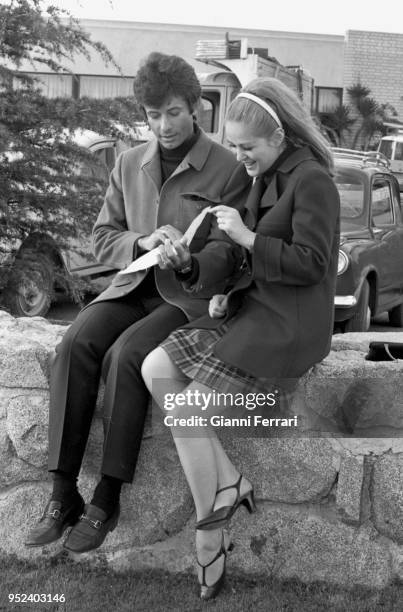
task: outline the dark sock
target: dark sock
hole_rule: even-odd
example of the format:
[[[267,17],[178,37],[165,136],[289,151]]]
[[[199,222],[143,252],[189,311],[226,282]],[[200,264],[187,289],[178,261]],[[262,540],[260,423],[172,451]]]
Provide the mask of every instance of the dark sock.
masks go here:
[[[77,475],[58,470],[53,472],[53,489],[51,498],[53,501],[68,502],[70,501],[79,495],[77,488]]]
[[[120,493],[123,482],[122,480],[106,475],[102,475],[102,477],[95,489],[91,504],[96,506],[106,512],[108,518],[111,516],[119,503]]]

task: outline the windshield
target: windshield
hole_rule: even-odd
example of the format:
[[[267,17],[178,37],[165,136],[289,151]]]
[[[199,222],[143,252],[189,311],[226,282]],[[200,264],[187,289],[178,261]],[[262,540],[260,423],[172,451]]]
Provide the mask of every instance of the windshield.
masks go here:
[[[335,181],[340,195],[340,206],[341,224],[343,229],[347,229],[352,226],[363,225],[365,221],[364,208],[364,184],[361,176],[350,169],[339,169],[336,169]]]
[[[393,158],[392,157],[392,153],[393,141],[391,140],[381,140],[378,151],[383,154],[389,159]]]

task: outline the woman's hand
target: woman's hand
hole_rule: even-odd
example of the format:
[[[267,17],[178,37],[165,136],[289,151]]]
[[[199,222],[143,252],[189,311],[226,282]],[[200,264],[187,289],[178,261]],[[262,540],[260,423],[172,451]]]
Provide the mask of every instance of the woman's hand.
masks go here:
[[[224,294],[215,294],[211,299],[209,303],[209,309],[208,307],[209,314],[211,318],[219,318],[225,316],[227,311],[228,301],[228,296]]]
[[[158,254],[159,260],[158,264],[161,269],[172,269],[179,271],[190,266],[192,261],[190,252],[185,238],[183,237],[179,240],[171,240],[167,237],[162,245],[158,246],[159,252]]]
[[[256,235],[256,234],[247,228],[243,222],[239,213],[236,209],[223,205],[219,205],[212,208],[211,213],[215,214],[219,229],[225,231],[232,240],[251,251]]]

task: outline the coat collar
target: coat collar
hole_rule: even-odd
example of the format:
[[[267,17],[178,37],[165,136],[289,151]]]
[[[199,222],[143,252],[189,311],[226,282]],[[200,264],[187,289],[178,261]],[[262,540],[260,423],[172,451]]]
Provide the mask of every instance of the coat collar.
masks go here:
[[[203,130],[200,130],[200,134],[198,139],[171,176],[173,176],[191,167],[198,171],[202,169],[207,160],[213,143],[211,139],[207,136]],[[160,157],[158,140],[155,138],[149,142],[144,154],[141,167],[154,181],[159,189],[161,186],[161,174]]]
[[[308,146],[306,146],[297,149],[286,158],[280,165],[277,169],[277,172],[288,173],[291,171],[302,162],[308,160],[316,160],[316,159],[312,151]]]
[[[249,194],[245,207],[246,211],[244,221],[250,230],[256,227],[259,208],[268,208],[273,206],[278,200],[278,193],[276,175],[279,172],[286,174],[290,172],[301,163],[308,160],[315,160],[316,158],[309,147],[305,146],[294,151],[284,160],[269,179],[267,186],[263,177],[257,178]],[[259,181],[261,186],[259,187]]]

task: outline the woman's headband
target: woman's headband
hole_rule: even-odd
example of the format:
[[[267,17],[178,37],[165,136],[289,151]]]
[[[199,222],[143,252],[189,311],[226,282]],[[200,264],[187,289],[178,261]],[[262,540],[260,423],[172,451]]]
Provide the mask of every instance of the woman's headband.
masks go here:
[[[245,98],[250,100],[261,106],[275,121],[280,128],[283,127],[280,119],[278,115],[272,107],[261,98],[253,94],[246,92],[240,92],[235,98]]]

